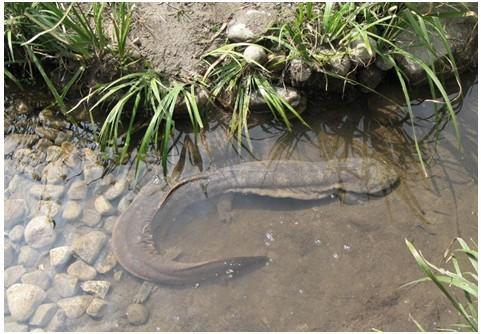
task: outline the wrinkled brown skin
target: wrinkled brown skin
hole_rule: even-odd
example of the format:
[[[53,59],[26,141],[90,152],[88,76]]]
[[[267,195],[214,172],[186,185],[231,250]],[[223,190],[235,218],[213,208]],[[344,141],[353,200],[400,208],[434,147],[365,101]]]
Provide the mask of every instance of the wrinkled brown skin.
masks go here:
[[[198,283],[209,279],[235,275],[266,263],[269,258],[261,255],[228,258],[195,263],[182,263],[163,257],[152,242],[151,223],[155,222],[175,213],[170,210],[174,207],[178,210],[184,208],[208,195],[210,197],[225,193],[240,193],[282,198],[289,198],[301,200],[314,200],[341,193],[368,195],[386,194],[398,181],[398,176],[393,170],[372,159],[349,158],[344,160],[320,162],[292,161],[267,161],[249,162],[219,169],[212,172],[188,178],[168,187],[162,185],[154,179],[144,186],[128,209],[119,217],[113,230],[112,239],[113,250],[120,264],[130,273],[140,278],[162,284],[177,285]]]

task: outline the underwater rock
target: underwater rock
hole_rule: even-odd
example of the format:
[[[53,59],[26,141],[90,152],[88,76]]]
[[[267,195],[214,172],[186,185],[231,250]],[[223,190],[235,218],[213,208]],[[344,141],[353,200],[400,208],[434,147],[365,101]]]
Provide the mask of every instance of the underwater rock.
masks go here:
[[[22,225],[17,225],[13,227],[8,234],[9,239],[13,242],[17,243],[23,240],[24,228],[24,226]]]
[[[105,299],[106,296],[110,288],[110,282],[108,281],[96,280],[88,280],[90,281],[86,281],[82,282],[80,286],[83,291],[89,293],[94,294],[95,296],[100,298]]]
[[[18,261],[17,259],[18,264],[23,265],[28,268],[34,266],[40,257],[40,253],[36,250],[29,246],[22,246],[20,249],[18,256]]]
[[[98,298],[94,298],[86,310],[86,313],[93,318],[96,319],[102,318],[104,316],[107,309],[108,304],[105,300]]]
[[[65,327],[67,318],[65,312],[61,309],[57,309],[56,313],[54,315],[47,326],[46,329],[47,332],[55,332],[62,331]]]
[[[142,325],[142,324],[146,323],[149,317],[149,312],[147,308],[143,305],[141,304],[130,304],[127,308],[126,314],[128,319],[129,323],[133,325]]]
[[[29,322],[30,325],[35,326],[42,327],[48,324],[49,322],[57,311],[57,305],[53,303],[46,303],[48,304],[43,304],[39,306],[31,318]]]
[[[64,186],[60,185],[48,184],[47,185],[41,184],[36,184],[31,187],[30,192],[31,195],[36,198],[48,200],[49,199],[60,199],[63,194],[65,189]]]
[[[15,258],[15,250],[13,246],[9,241],[4,239],[4,268],[8,267],[14,262]]]
[[[21,199],[6,199],[4,202],[4,218],[5,230],[18,223],[19,223],[26,213],[26,209],[25,200]]]
[[[122,179],[114,183],[110,188],[108,188],[104,194],[104,197],[108,200],[113,200],[119,197],[124,193],[128,186],[128,182],[126,179]]]
[[[26,269],[21,265],[17,265],[8,268],[4,270],[4,285],[5,287],[9,287],[19,281],[26,271]]]
[[[99,196],[95,199],[94,205],[98,213],[103,216],[107,216],[113,214],[115,211],[115,209],[111,204],[103,195]]]
[[[43,290],[47,290],[50,286],[51,280],[50,274],[47,272],[43,270],[36,270],[31,272],[27,273],[22,276],[21,281],[22,283],[27,284],[35,285],[39,287]]]
[[[92,227],[97,225],[101,220],[101,215],[94,209],[85,209],[83,212],[82,218],[81,221],[86,225]]]
[[[63,273],[59,273],[55,275],[53,282],[53,286],[58,295],[62,297],[70,297],[76,294],[78,290],[79,285],[79,281],[78,277],[71,275]]]
[[[79,180],[72,183],[67,193],[67,197],[71,200],[82,200],[86,197],[87,193],[87,186],[86,182],[82,180]]]
[[[50,245],[55,241],[56,237],[56,231],[54,230],[55,226],[53,222],[49,217],[45,216],[37,216],[30,221],[27,225],[24,232],[24,236],[25,240],[31,247],[36,248],[41,248],[46,247]]]
[[[107,236],[103,232],[99,231],[92,231],[76,238],[73,243],[72,250],[83,260],[90,264],[94,261],[102,248],[105,244],[107,240]]]
[[[60,211],[61,207],[59,204],[53,201],[48,200],[42,200],[38,201],[34,209],[34,213],[36,214],[48,216],[48,217],[53,218],[57,216]]]
[[[55,248],[54,248],[50,250],[49,254],[50,260],[50,265],[56,267],[56,266],[60,266],[64,264],[71,258],[72,254],[72,252],[68,246],[63,246]]]
[[[80,215],[82,211],[82,208],[78,202],[74,201],[69,201],[64,205],[64,209],[62,214],[62,218],[68,221],[73,221],[77,219]]]
[[[30,317],[45,298],[47,294],[41,289],[37,286],[29,284],[25,284],[17,283],[8,288],[6,292],[8,307],[13,318],[17,321],[21,322],[26,321]]]
[[[96,277],[97,273],[95,269],[81,260],[78,260],[70,265],[67,269],[67,273],[70,275],[77,277],[80,281],[92,280]]]
[[[65,313],[66,317],[70,319],[75,319],[81,317],[85,313],[87,308],[92,301],[93,297],[88,295],[83,295],[79,296],[71,297],[62,299],[57,302],[58,307],[62,309]]]

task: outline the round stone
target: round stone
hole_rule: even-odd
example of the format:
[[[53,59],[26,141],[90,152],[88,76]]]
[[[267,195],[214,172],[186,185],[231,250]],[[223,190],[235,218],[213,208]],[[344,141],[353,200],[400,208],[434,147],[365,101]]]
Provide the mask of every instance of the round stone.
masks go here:
[[[255,45],[250,45],[244,50],[243,55],[245,60],[249,63],[253,63],[253,62],[261,64],[261,65],[265,63],[267,59],[267,55],[265,49],[259,45],[253,44]]]
[[[6,293],[7,299],[8,307],[13,318],[17,321],[22,322],[27,320],[34,312],[44,299],[46,297],[46,293],[36,285],[26,284],[15,284],[8,288]]]
[[[8,236],[11,241],[16,243],[21,241],[23,240],[24,232],[24,226],[22,225],[17,225],[13,227],[13,228],[8,234]]]
[[[53,201],[47,200],[40,200],[35,206],[34,212],[37,214],[44,215],[52,218],[56,217],[59,212],[60,212],[61,206],[57,203]]]
[[[36,264],[40,257],[40,253],[36,250],[29,246],[22,246],[20,249],[18,256],[18,264],[24,265],[26,268],[34,266]]]
[[[24,237],[26,241],[31,247],[36,248],[42,248],[50,245],[54,242],[56,237],[55,226],[53,222],[49,217],[45,216],[39,216],[32,219],[27,225],[24,232]]]
[[[14,262],[15,256],[15,252],[14,248],[11,243],[6,240],[4,240],[4,268],[8,267]]]
[[[226,33],[227,38],[235,42],[243,42],[255,40],[260,37],[274,24],[276,17],[273,12],[263,10],[249,9],[245,9],[237,12],[227,26]]]
[[[67,193],[67,197],[71,200],[82,200],[86,197],[87,193],[87,185],[84,180],[80,180],[72,183]]]
[[[107,216],[113,214],[115,211],[115,209],[107,199],[103,196],[98,196],[95,201],[94,205],[97,211],[103,216]]]
[[[311,76],[312,72],[311,68],[302,60],[300,59],[293,59],[290,64],[289,69],[289,73],[293,84],[300,84],[307,81]]]
[[[8,287],[19,281],[26,271],[26,269],[21,265],[18,265],[7,268],[4,272],[4,287]]]
[[[101,178],[103,174],[104,170],[104,169],[101,165],[88,163],[84,167],[84,180],[88,185],[92,182]]]
[[[88,307],[86,311],[87,314],[93,318],[96,319],[102,318],[104,315],[108,305],[108,303],[102,299],[98,298],[94,298]]]
[[[30,189],[30,193],[33,197],[41,199],[60,199],[64,192],[64,186],[60,185],[48,184],[47,185],[41,184],[34,184]]]
[[[5,230],[19,223],[24,216],[26,212],[25,200],[21,199],[8,199],[4,201],[4,218]],[[12,181],[13,183],[13,178]]]
[[[64,205],[64,209],[62,214],[62,218],[68,221],[72,221],[77,219],[80,215],[82,210],[82,208],[78,202],[74,201],[69,201]]]
[[[128,192],[125,196],[123,196],[119,202],[118,207],[118,209],[121,213],[125,212],[130,205],[130,203],[134,200],[135,196],[136,195],[132,192]]]
[[[50,286],[51,280],[50,274],[44,270],[37,270],[30,272],[23,275],[21,280],[23,284],[28,284],[35,285],[39,287],[43,290],[47,290]]]
[[[78,290],[78,286],[79,279],[75,276],[63,273],[59,273],[55,275],[53,282],[53,286],[58,295],[62,297],[70,297],[76,294]]]
[[[83,212],[82,219],[81,219],[84,224],[92,227],[97,225],[101,220],[101,216],[96,210],[92,209],[85,209]]]
[[[141,304],[130,304],[127,308],[126,314],[128,319],[129,323],[133,325],[141,325],[146,323],[149,317],[149,312],[147,308],[143,305]]]
[[[113,200],[119,197],[124,193],[128,186],[128,181],[125,179],[121,179],[109,188],[108,188],[104,194],[105,198],[108,200]]]

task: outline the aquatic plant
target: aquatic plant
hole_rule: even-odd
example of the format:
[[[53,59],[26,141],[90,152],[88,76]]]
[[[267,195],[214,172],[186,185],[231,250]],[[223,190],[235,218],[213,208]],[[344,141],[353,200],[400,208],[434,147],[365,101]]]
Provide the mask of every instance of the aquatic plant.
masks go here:
[[[450,302],[456,310],[463,318],[465,323],[451,325],[456,330],[477,332],[478,328],[477,300],[478,298],[478,280],[477,276],[478,270],[478,253],[475,247],[471,247],[461,238],[455,238],[444,254],[445,263],[451,262],[454,268],[454,272],[445,269],[437,266],[431,263],[425,259],[421,252],[416,249],[413,244],[406,239],[405,241],[408,248],[415,259],[418,266],[424,273],[427,276],[409,283],[402,286],[408,286],[422,282],[430,281],[434,283]],[[474,272],[461,270],[459,261],[457,254],[468,260]],[[464,301],[459,299],[453,289],[458,289],[464,294]],[[456,241],[462,248],[451,250],[452,246]],[[412,319],[421,331],[424,331],[423,327],[416,321]]]

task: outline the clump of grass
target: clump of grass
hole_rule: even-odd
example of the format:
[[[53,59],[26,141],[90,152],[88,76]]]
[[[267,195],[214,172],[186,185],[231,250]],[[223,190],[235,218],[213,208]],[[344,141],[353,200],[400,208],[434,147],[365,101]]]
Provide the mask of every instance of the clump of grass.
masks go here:
[[[450,271],[437,266],[431,263],[425,259],[421,252],[417,250],[411,242],[405,240],[407,246],[409,250],[414,257],[418,266],[424,273],[426,277],[417,280],[404,285],[407,286],[423,282],[429,281],[433,282],[446,297],[464,320],[464,324],[456,324],[452,326],[456,330],[477,332],[478,328],[477,300],[478,298],[478,280],[477,276],[478,270],[478,253],[476,249],[471,247],[461,238],[456,238],[451,244],[444,254],[445,262],[451,262],[455,271]],[[458,254],[468,260],[472,267],[472,271],[462,271],[457,256]],[[460,300],[452,290],[454,288],[461,291],[464,296],[464,300]],[[462,248],[451,250],[451,247],[456,241]],[[416,324],[421,331],[425,330],[415,321]]]
[[[127,4],[85,3],[69,3],[44,2],[40,3],[8,3],[5,7],[5,27],[4,38],[7,57],[5,64],[5,71],[7,78],[11,79],[17,86],[22,87],[21,83],[12,72],[20,71],[20,77],[27,73],[31,80],[35,80],[35,74],[39,74],[47,86],[61,112],[66,115],[68,110],[65,100],[69,91],[81,78],[83,73],[88,66],[93,63],[99,64],[109,55],[115,56],[120,67],[124,66],[129,57],[126,47],[126,39],[130,29],[132,13],[132,6]],[[58,85],[49,73],[55,72],[52,67],[65,73],[61,76],[71,77],[67,84]],[[110,19],[114,27],[116,41],[110,41],[104,29],[111,11]]]
[[[410,106],[410,95],[406,75],[397,63],[397,59],[404,56],[418,66],[424,71],[433,99],[441,98],[440,104],[445,111],[436,110],[449,118],[454,127],[459,144],[460,142],[459,129],[451,101],[437,73],[440,68],[449,69],[454,74],[456,81],[460,82],[457,67],[440,20],[439,16],[423,14],[406,5],[394,3],[364,3],[360,4],[348,3],[330,3],[318,4],[307,3],[298,5],[295,19],[274,29],[271,35],[264,38],[277,44],[278,48],[287,54],[288,61],[300,58],[312,68],[330,78],[341,80],[350,85],[360,85],[372,92],[377,93],[374,89],[366,86],[346,75],[341,75],[329,68],[329,60],[336,57],[351,56],[350,44],[356,40],[361,40],[372,57],[371,61],[380,58],[391,65],[405,97],[407,111],[411,119],[414,142],[420,163],[426,177],[427,172],[414,125],[416,116]],[[426,51],[437,58],[437,51],[433,47],[432,39],[436,38],[441,41],[448,53],[435,64],[427,63],[422,59],[396,43],[397,37],[409,31],[416,35]],[[463,16],[464,11],[453,6],[453,10],[442,15]],[[355,66],[373,66],[369,63]],[[458,96],[461,96],[461,84],[460,89]]]
[[[248,118],[251,111],[251,100],[255,94],[260,94],[266,103],[269,110],[286,125],[287,129],[291,129],[290,115],[295,117],[305,124],[300,115],[275,88],[272,82],[271,70],[267,67],[253,60],[246,60],[242,52],[242,50],[251,45],[251,43],[231,43],[209,52],[202,57],[207,61],[208,68],[203,79],[209,82],[212,96],[216,99],[220,99],[222,104],[227,107],[231,108],[233,113],[229,128],[229,133],[236,138],[238,145],[242,142],[243,133],[250,149],[251,147],[248,128]]]
[[[185,106],[190,120],[196,130],[204,127],[196,98],[196,91],[197,83],[186,84],[182,83],[175,83],[171,86],[166,85],[160,75],[153,71],[142,72],[127,74],[109,83],[103,84],[93,90],[78,102],[69,112],[73,111],[83,104],[91,101],[95,101],[89,108],[91,123],[95,124],[100,120],[94,118],[94,111],[100,108],[107,111],[107,115],[99,132],[98,139],[102,151],[112,146],[119,162],[124,161],[128,154],[132,144],[134,134],[143,128],[147,127],[142,137],[136,157],[138,167],[139,163],[145,156],[151,143],[155,143],[155,149],[159,149],[159,142],[164,172],[167,172],[167,160],[168,146],[174,125],[173,115],[176,108],[183,102]]]

